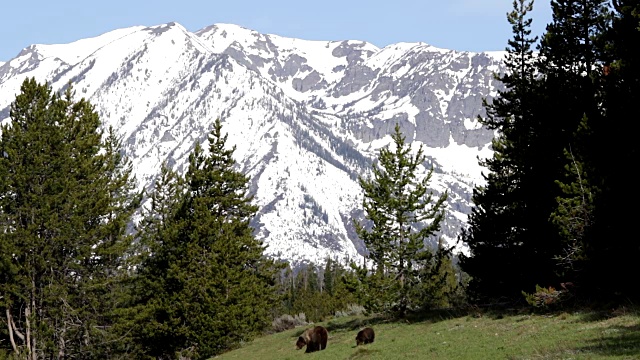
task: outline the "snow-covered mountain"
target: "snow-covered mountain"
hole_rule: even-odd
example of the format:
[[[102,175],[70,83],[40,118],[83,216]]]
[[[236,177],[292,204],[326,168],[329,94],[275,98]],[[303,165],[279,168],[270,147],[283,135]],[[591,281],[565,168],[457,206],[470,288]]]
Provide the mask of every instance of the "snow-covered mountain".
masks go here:
[[[359,257],[365,249],[353,231],[352,218],[362,218],[362,193],[356,177],[367,176],[380,148],[390,143],[389,135],[397,122],[415,149],[422,143],[429,161],[424,166],[436,168],[432,186],[438,195],[446,189],[450,192],[443,235],[450,242],[456,238],[468,215],[472,188],[482,180],[477,158],[491,155],[489,145],[494,133],[478,125],[476,116],[483,113],[482,98],[495,96],[497,83],[492,74],[502,71],[501,53],[471,53],[441,49],[422,43],[397,43],[381,49],[363,41],[309,41],[259,33],[235,25],[217,24],[192,33],[176,22],[155,26],[126,28],[67,44],[31,45],[0,66],[0,122],[9,121],[9,107],[26,76],[49,82],[56,91],[72,83],[78,97],[85,97],[95,105],[105,125],[114,127],[123,138],[126,153],[132,160],[140,189],[151,186],[164,161],[182,173],[196,141],[204,143],[216,117],[221,119],[242,170],[250,176],[252,190],[260,211],[254,222],[258,236],[268,244],[267,254],[297,263],[307,261],[320,262],[328,256],[340,259]]]

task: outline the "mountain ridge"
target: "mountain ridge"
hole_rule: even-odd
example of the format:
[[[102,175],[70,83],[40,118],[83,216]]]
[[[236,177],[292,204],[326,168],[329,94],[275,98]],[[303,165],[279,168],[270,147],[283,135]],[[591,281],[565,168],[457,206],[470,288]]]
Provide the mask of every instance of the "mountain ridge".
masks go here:
[[[449,189],[450,193],[442,235],[451,245],[467,219],[473,185],[483,183],[476,157],[489,157],[492,132],[479,125],[475,116],[483,114],[482,99],[494,97],[499,86],[492,73],[503,71],[499,52],[483,53],[460,52],[436,48],[424,43],[399,43],[380,48],[363,41],[310,41],[260,33],[231,24],[215,24],[192,33],[176,22],[147,27],[141,26],[115,30],[95,37],[61,45],[31,45],[5,64],[0,63],[0,121],[8,122],[8,107],[26,76],[49,82],[57,92],[72,83],[78,97],[86,97],[96,108],[105,126],[113,126],[124,141],[124,151],[132,160],[140,189],[150,189],[163,161],[179,172],[186,171],[187,158],[196,141],[205,143],[214,119],[221,118],[240,168],[251,177],[251,190],[260,209],[254,221],[256,236],[265,241],[269,255],[296,263],[323,261],[327,256],[343,260],[361,257],[365,248],[353,231],[352,218],[362,218],[362,196],[356,178],[368,174],[380,148],[389,144],[391,129],[398,123],[409,142],[424,146],[428,160],[420,171],[424,176],[429,166],[434,166],[433,188],[437,194]]]

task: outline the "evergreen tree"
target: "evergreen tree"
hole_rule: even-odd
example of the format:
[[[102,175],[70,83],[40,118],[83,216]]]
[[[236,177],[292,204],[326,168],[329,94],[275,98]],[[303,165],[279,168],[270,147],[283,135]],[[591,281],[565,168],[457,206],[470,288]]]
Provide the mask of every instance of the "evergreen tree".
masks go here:
[[[554,199],[550,195],[555,185],[552,180],[541,180],[541,175],[548,170],[540,151],[545,145],[539,130],[543,125],[539,110],[545,99],[540,94],[540,82],[532,47],[537,39],[531,36],[531,18],[527,16],[533,9],[533,0],[516,0],[507,18],[513,29],[513,38],[509,40],[505,62],[506,73],[498,77],[505,87],[490,104],[485,102],[488,117],[478,119],[489,128],[497,131],[498,135],[492,142],[493,156],[479,163],[489,170],[484,176],[486,184],[475,188],[473,194],[474,207],[469,217],[468,228],[462,230],[461,240],[470,248],[471,257],[461,256],[460,262],[463,270],[471,276],[469,291],[473,300],[482,301],[507,297],[512,299],[520,296],[522,289],[554,278],[552,262],[554,231],[548,219]]]
[[[553,0],[551,4],[553,19],[551,23],[547,25],[546,31],[540,46],[541,61],[540,66],[547,78],[559,77],[553,80],[565,80],[564,86],[576,86],[589,89],[590,75],[599,70],[595,65],[602,56],[602,39],[601,35],[610,25],[610,13],[607,0]],[[591,99],[586,99],[587,103],[580,103],[581,106],[589,105]],[[583,90],[573,96],[584,96]]]
[[[10,109],[11,124],[2,125],[0,143],[0,227],[0,250],[1,256],[0,299],[7,325],[1,335],[15,356],[31,359],[48,358],[81,358],[85,359],[113,357],[119,345],[114,340],[115,334],[111,331],[122,292],[121,283],[123,261],[131,240],[126,234],[127,225],[139,202],[139,196],[134,194],[130,165],[120,152],[119,144],[112,130],[104,137],[98,115],[85,99],[74,101],[71,85],[63,95],[53,93],[49,84],[39,84],[33,79],[26,79]]]
[[[121,338],[130,346],[122,351],[130,358],[143,358],[169,354],[178,349],[186,342],[185,337],[177,333],[170,322],[170,304],[168,300],[174,288],[170,288],[166,281],[168,268],[178,255],[176,247],[169,251],[168,246],[173,246],[181,224],[177,219],[176,215],[185,194],[184,180],[176,173],[163,164],[159,177],[155,181],[149,197],[149,209],[143,209],[143,217],[137,237],[136,246],[131,261],[136,269],[128,279],[129,293],[130,297],[125,308],[120,312],[121,320],[118,324],[118,331]]]
[[[276,316],[283,314],[292,314],[293,304],[295,300],[294,289],[294,283],[293,272],[289,264],[287,263],[284,269],[281,271],[278,284],[277,285],[282,301],[282,305],[278,308],[276,308]]]
[[[345,268],[342,264],[334,260],[331,267],[331,281],[332,285],[331,290],[326,292],[330,296],[331,302],[330,314],[334,314],[338,311],[343,311],[348,310],[349,307],[356,305],[361,305],[351,291],[345,286],[345,281],[342,280],[353,275],[353,274],[350,270]]]
[[[577,214],[592,219],[593,199],[588,198],[599,190],[593,160],[594,147],[589,145],[594,127],[601,123],[596,77],[602,53],[599,49],[600,34],[608,26],[607,2],[598,0],[552,1],[553,22],[549,25],[540,45],[538,58],[532,57],[531,46],[535,40],[529,37],[531,20],[525,17],[532,8],[532,1],[517,0],[508,18],[514,29],[514,39],[508,43],[507,75],[500,77],[506,88],[488,108],[488,120],[484,121],[489,127],[498,130],[499,136],[494,142],[494,157],[484,162],[490,172],[486,177],[487,184],[473,191],[475,207],[469,219],[469,228],[463,232],[462,239],[471,249],[472,257],[461,259],[462,268],[472,276],[470,291],[478,299],[506,297],[519,298],[521,290],[534,289],[536,285],[553,286],[575,275],[556,265],[566,265],[567,253],[576,254],[581,245],[575,242],[577,234],[582,237],[591,225],[584,223],[576,227]]]
[[[156,196],[168,200],[155,217],[161,219],[166,214],[161,227],[152,226],[151,231],[157,248],[142,265],[140,271],[140,284],[158,284],[152,288],[160,291],[153,296],[141,296],[140,313],[145,321],[139,330],[148,355],[172,358],[182,356],[204,359],[236,346],[241,342],[249,340],[270,323],[271,309],[279,305],[275,284],[278,266],[264,255],[264,245],[254,237],[250,222],[258,208],[251,204],[252,198],[248,193],[248,177],[234,169],[236,164],[232,156],[235,149],[226,149],[227,136],[221,133],[221,121],[217,120],[209,137],[208,155],[198,143],[189,158],[189,168],[184,178],[184,191],[174,211],[173,181],[164,185],[166,196]]]
[[[593,136],[584,141],[591,144],[592,151],[588,154],[595,168],[594,175],[600,192],[595,200],[594,221],[585,250],[586,263],[581,279],[581,289],[588,290],[590,298],[606,301],[628,302],[640,299],[640,291],[634,279],[623,275],[635,273],[635,261],[640,255],[640,250],[629,226],[635,222],[636,212],[627,210],[630,204],[634,204],[639,200],[635,190],[635,177],[628,169],[636,162],[640,152],[636,135],[640,129],[638,122],[631,115],[640,100],[640,59],[636,50],[640,41],[640,3],[636,0],[613,0],[612,5],[614,10],[611,24],[601,37],[602,62],[596,69],[595,84],[599,86],[602,94],[597,100],[602,105],[603,120],[589,123]]]
[[[499,77],[505,88],[491,104],[487,104],[487,118],[480,120],[490,128],[497,130],[498,136],[492,143],[494,152],[493,157],[481,162],[490,171],[485,176],[486,184],[475,189],[473,199],[475,206],[469,218],[469,227],[463,231],[461,238],[471,249],[471,257],[461,256],[461,267],[472,277],[469,289],[473,299],[480,301],[496,299],[519,299],[523,289],[534,288],[537,283],[554,284],[557,279],[554,257],[559,253],[562,246],[557,230],[549,218],[557,206],[556,197],[561,194],[556,181],[562,172],[566,161],[563,155],[563,148],[567,146],[568,136],[577,126],[577,121],[567,113],[566,117],[551,112],[558,108],[566,109],[568,105],[558,103],[559,99],[553,86],[560,86],[558,82],[548,80],[559,76],[549,75],[542,70],[546,65],[533,55],[532,45],[537,41],[530,34],[532,19],[527,16],[533,8],[533,1],[517,0],[507,18],[512,27],[514,36],[509,42],[506,61],[507,73]]]
[[[445,308],[457,305],[460,295],[463,290],[460,284],[451,254],[451,250],[446,247],[442,238],[438,242],[438,247],[434,255],[434,260],[431,266],[424,267],[420,269],[419,276],[423,281],[413,289],[413,297],[421,299],[421,306],[426,310],[436,308]]]
[[[557,182],[563,194],[557,197],[558,207],[551,215],[552,220],[559,230],[563,245],[563,252],[556,256],[559,267],[558,273],[566,281],[581,283],[583,281],[577,277],[584,272],[584,262],[588,261],[586,249],[589,245],[589,239],[595,219],[595,201],[600,190],[594,185],[598,182],[594,181],[593,168],[588,165],[584,155],[589,144],[580,144],[580,140],[587,139],[591,140],[588,117],[584,116],[573,142],[564,152],[568,162],[565,166],[565,182],[558,180]]]
[[[539,215],[532,219],[528,208],[529,191],[534,191],[536,197],[544,189],[528,188],[527,176],[540,169],[533,168],[530,159],[534,156],[531,147],[535,134],[537,97],[536,92],[537,84],[535,62],[532,46],[537,40],[530,36],[532,19],[527,16],[533,8],[533,1],[519,0],[513,2],[513,9],[506,17],[512,26],[514,38],[509,40],[505,64],[507,73],[497,78],[504,84],[505,90],[500,91],[491,104],[486,103],[487,117],[479,120],[492,130],[497,130],[498,136],[492,141],[493,157],[480,162],[489,170],[483,176],[487,184],[474,188],[473,201],[475,205],[469,217],[468,228],[462,230],[461,240],[470,248],[471,257],[461,256],[461,267],[473,278],[468,288],[473,299],[478,301],[498,298],[519,296],[523,286],[537,282],[532,277],[536,260],[532,258],[537,252],[527,252],[524,241],[526,234],[542,224],[533,222],[541,220]]]
[[[329,295],[333,295],[333,291],[334,287],[336,265],[334,261],[330,260],[332,259],[328,257],[327,258],[323,274],[323,288]]]
[[[315,322],[324,320],[340,311],[345,311],[349,306],[358,304],[357,300],[341,279],[351,275],[341,264],[334,260],[328,259],[323,271],[313,265],[301,266],[296,272],[295,277],[293,271],[288,265],[283,272],[279,284],[279,293],[283,295],[282,306],[276,315],[286,314],[297,315],[304,312],[307,321]],[[322,283],[313,280],[323,278]]]
[[[595,221],[594,212],[602,183],[595,159],[599,150],[593,145],[600,141],[594,130],[601,128],[604,120],[601,105],[602,84],[599,80],[603,63],[602,35],[609,25],[610,16],[606,0],[575,0],[571,1],[552,1],[553,21],[548,27],[540,47],[541,56],[540,69],[544,75],[545,91],[554,110],[546,115],[550,125],[546,128],[547,149],[554,153],[562,151],[562,155],[551,159],[548,163],[561,165],[555,178],[561,192],[557,196],[557,206],[550,216],[559,231],[560,252],[554,257],[558,260],[559,280],[580,283],[582,289],[585,261],[590,261],[585,251],[589,245]]]
[[[305,275],[306,283],[306,290],[310,292],[322,292],[320,281],[320,277],[318,272],[318,268],[313,264],[311,264],[306,267]]]
[[[319,280],[318,268],[312,264],[308,264],[300,269],[297,274],[294,291],[295,293],[295,300],[293,303],[292,313],[296,314],[300,313],[304,313],[308,321],[315,322],[322,321],[326,316],[331,314],[331,300],[329,295],[321,291]]]
[[[433,254],[425,241],[439,230],[444,216],[444,203],[447,197],[447,192],[435,200],[428,188],[433,169],[421,180],[417,177],[418,166],[424,163],[425,157],[421,146],[415,155],[411,155],[411,146],[406,147],[405,139],[397,123],[392,137],[395,149],[384,148],[380,150],[378,161],[381,167],[373,166],[373,177],[369,179],[359,178],[360,185],[364,192],[363,205],[370,227],[355,221],[356,232],[368,248],[370,257],[376,268],[369,278],[369,289],[374,301],[369,303],[369,307],[377,307],[382,310],[392,310],[401,315],[420,306],[421,300],[411,296],[413,289],[429,279],[419,276],[421,269],[432,267]]]

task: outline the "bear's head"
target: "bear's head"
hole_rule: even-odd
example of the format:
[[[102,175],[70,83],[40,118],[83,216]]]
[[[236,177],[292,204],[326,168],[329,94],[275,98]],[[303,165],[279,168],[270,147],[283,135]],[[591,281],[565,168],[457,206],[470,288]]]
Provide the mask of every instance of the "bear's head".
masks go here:
[[[300,336],[297,341],[296,344],[296,349],[298,349],[298,350],[302,348],[306,345],[307,345],[307,342],[304,337]]]

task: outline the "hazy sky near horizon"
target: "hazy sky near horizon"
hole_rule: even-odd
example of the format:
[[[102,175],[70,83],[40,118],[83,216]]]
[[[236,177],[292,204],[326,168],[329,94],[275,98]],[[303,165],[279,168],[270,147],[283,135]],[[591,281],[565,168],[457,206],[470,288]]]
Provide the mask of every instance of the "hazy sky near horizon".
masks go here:
[[[0,62],[12,59],[24,48],[32,44],[48,44],[67,43],[84,38],[96,36],[112,30],[137,25],[151,26],[176,21],[192,32],[217,23],[231,23],[264,33],[310,40],[363,40],[380,47],[399,42],[423,42],[441,48],[465,51],[487,51],[504,50],[511,35],[511,28],[506,19],[506,13],[512,9],[512,0],[420,0],[370,1],[354,0],[348,1],[326,0],[322,1],[264,0],[223,1],[217,0],[139,0],[119,0],[99,1],[61,0],[55,1],[34,0],[30,1],[10,1],[3,5],[3,17],[0,21]],[[551,19],[550,0],[538,0],[534,5],[532,30],[534,35],[541,35]]]

